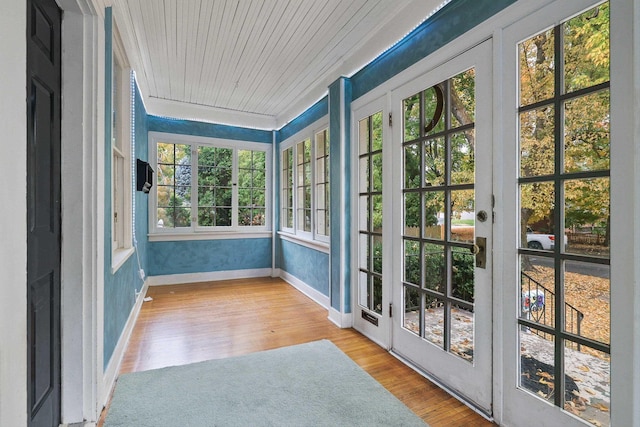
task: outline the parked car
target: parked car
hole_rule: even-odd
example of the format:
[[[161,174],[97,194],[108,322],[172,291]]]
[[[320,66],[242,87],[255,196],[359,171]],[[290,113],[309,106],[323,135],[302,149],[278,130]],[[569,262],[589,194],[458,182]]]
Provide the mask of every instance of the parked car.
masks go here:
[[[551,234],[536,233],[532,229],[528,227],[526,235],[527,241],[527,247],[532,249],[545,250],[553,250],[555,246],[555,236]],[[564,245],[567,246],[567,237],[565,233],[564,238]]]

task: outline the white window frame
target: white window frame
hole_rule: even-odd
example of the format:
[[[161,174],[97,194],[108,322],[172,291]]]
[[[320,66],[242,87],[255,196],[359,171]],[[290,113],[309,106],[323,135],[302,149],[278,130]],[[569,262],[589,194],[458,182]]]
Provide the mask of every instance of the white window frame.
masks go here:
[[[112,229],[112,271],[116,272],[134,252],[132,241],[133,206],[132,199],[133,195],[132,150],[132,98],[131,71],[117,27],[114,21],[112,44],[112,69],[111,73],[112,81],[111,106],[111,124],[112,128],[111,143],[111,197],[112,215],[111,219]]]
[[[198,201],[197,172],[191,174],[191,225],[187,227],[158,227],[157,202],[157,180],[149,193],[149,241],[178,240],[202,240],[236,238],[259,238],[271,236],[271,189],[272,151],[271,144],[178,134],[150,131],[149,136],[149,161],[152,168],[157,173],[157,147],[158,143],[190,145],[192,154],[191,163],[192,171],[197,171],[197,148],[201,146],[232,149],[232,226],[201,226],[197,223]],[[241,150],[261,151],[265,153],[265,226],[244,226],[238,224],[238,152]]]
[[[284,227],[284,218],[281,218],[280,229],[279,233],[283,238],[306,244],[310,247],[328,252],[329,244],[329,236],[318,234],[317,229],[317,181],[316,136],[326,130],[329,136],[329,127],[328,118],[325,117],[313,123],[280,143],[279,154],[281,162],[285,151],[291,147],[293,151],[293,228]],[[307,232],[302,230],[302,226],[298,223],[298,209],[299,207],[297,157],[298,144],[306,140],[311,140],[311,231]],[[281,216],[284,211],[284,201],[282,197],[284,193],[285,176],[280,176]],[[280,170],[281,175],[284,172]]]

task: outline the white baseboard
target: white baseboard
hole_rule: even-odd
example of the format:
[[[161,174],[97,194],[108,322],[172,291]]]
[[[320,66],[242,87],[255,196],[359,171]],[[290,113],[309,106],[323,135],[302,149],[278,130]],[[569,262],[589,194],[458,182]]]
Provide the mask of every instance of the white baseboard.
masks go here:
[[[150,276],[146,279],[150,286],[172,285],[179,284],[226,280],[266,277],[271,277],[273,273],[272,268],[265,268],[263,269],[250,269],[210,272],[196,273],[178,274],[155,276]]]
[[[328,319],[339,327],[342,328],[351,328],[353,325],[353,317],[352,313],[342,313],[338,311],[331,307],[329,310],[329,314]]]
[[[109,363],[102,378],[102,385],[101,389],[104,394],[100,398],[100,403],[103,407],[106,405],[114,387],[125,351],[142,306],[144,297],[145,296],[150,282],[146,280],[137,296],[136,301],[132,309],[112,355]]]
[[[295,288],[310,298],[324,308],[328,309],[330,305],[329,297],[316,290],[316,289],[308,285],[296,277],[285,271],[280,271],[280,277],[284,280],[290,284]]]

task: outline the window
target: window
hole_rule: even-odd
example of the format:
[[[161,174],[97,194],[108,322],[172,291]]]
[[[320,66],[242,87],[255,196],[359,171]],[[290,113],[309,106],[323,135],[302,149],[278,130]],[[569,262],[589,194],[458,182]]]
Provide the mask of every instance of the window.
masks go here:
[[[296,148],[297,186],[297,197],[295,202],[297,215],[297,224],[296,229],[300,231],[311,232],[311,140],[307,139],[297,144]]]
[[[316,215],[316,234],[318,237],[322,236],[329,237],[330,219],[329,213],[330,205],[329,170],[329,140],[328,129],[325,129],[315,135],[315,162],[316,168],[315,197],[316,203],[315,207]]]
[[[532,36],[518,45],[519,87],[518,119],[519,127],[519,164],[517,180],[519,191],[520,242],[518,251],[520,274],[518,312],[520,362],[519,387],[596,425],[609,425],[610,391],[609,381],[610,361],[610,169],[609,12],[609,3],[603,3],[555,27]],[[584,389],[579,379],[584,369],[597,371],[601,384],[587,399],[579,391]],[[545,388],[538,386],[544,377]]]
[[[281,176],[282,184],[282,192],[281,196],[282,210],[282,229],[293,229],[293,146],[283,151],[281,165],[282,163],[282,172]]]
[[[267,144],[221,140],[209,138],[150,132],[150,142],[156,162],[157,186],[151,201],[153,204],[150,229],[157,233],[169,233],[219,231],[266,231],[268,222],[268,170],[270,162],[269,148]]]
[[[310,131],[316,126],[312,126],[283,142],[280,154],[281,158],[281,216],[280,225],[282,230],[305,239],[328,242],[330,222],[329,221],[329,133],[326,124],[317,131]]]
[[[132,252],[132,175],[131,150],[132,144],[131,127],[133,111],[132,104],[132,76],[125,59],[116,28],[114,26],[112,60],[110,109],[111,113],[111,174],[112,220],[112,268],[117,269]]]

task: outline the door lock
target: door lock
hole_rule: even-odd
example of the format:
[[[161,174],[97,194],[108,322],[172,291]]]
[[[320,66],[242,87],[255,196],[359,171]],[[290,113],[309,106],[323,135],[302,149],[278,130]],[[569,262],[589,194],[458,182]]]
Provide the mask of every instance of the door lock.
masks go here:
[[[476,259],[476,267],[486,269],[486,238],[482,237],[476,237],[476,242],[471,248],[471,253],[475,255]]]

